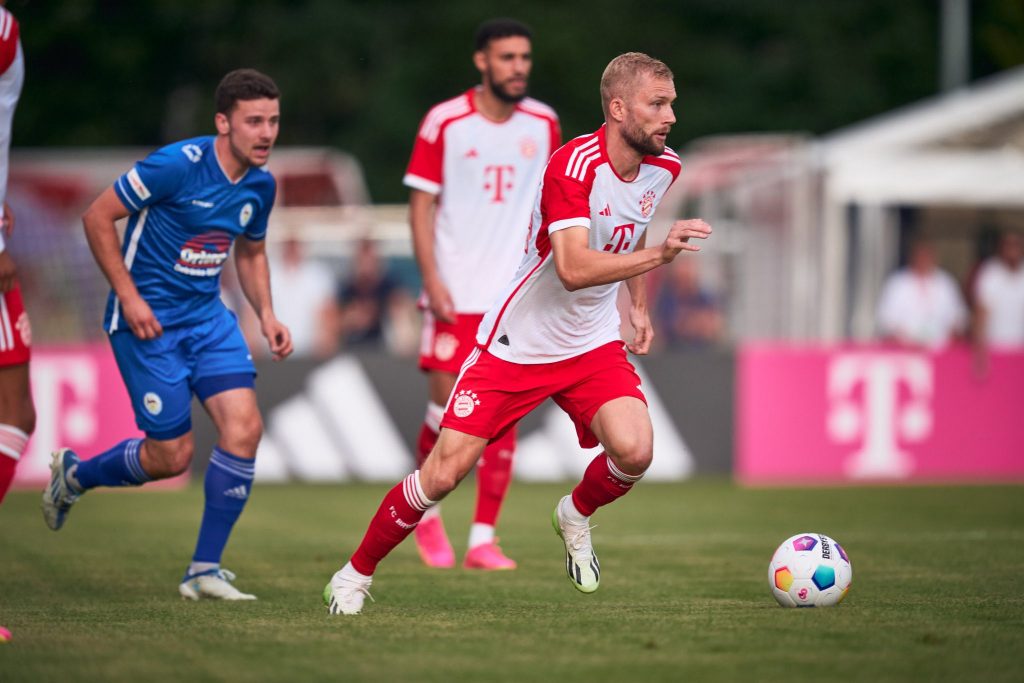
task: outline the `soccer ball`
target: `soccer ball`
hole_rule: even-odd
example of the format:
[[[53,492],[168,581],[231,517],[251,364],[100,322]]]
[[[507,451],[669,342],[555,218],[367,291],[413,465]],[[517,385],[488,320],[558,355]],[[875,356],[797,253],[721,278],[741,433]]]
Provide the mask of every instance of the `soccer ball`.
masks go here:
[[[775,552],[769,565],[768,578],[772,594],[782,607],[824,607],[837,605],[846,595],[852,582],[852,566],[846,552],[836,541],[825,535],[814,533],[804,533],[793,536],[782,543]]]

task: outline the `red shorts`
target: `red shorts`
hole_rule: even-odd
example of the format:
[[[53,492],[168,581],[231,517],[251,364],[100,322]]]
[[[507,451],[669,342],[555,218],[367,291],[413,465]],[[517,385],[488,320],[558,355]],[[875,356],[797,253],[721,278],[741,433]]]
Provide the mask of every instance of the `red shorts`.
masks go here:
[[[590,429],[590,423],[599,408],[609,401],[621,397],[634,397],[647,403],[640,387],[641,380],[627,358],[622,341],[609,343],[576,357],[548,364],[517,364],[502,360],[481,349],[474,351],[453,390],[440,426],[493,441],[549,397],[568,414],[575,424],[580,445],[585,448],[597,447],[598,441]]]
[[[424,372],[439,371],[457,375],[466,359],[476,346],[476,334],[484,314],[457,314],[455,324],[436,320],[429,310],[424,312],[424,316],[421,340],[419,366]]]
[[[23,364],[30,360],[31,330],[28,317],[24,307],[20,290],[20,286],[16,285],[13,289],[0,295],[0,367],[5,367]]]

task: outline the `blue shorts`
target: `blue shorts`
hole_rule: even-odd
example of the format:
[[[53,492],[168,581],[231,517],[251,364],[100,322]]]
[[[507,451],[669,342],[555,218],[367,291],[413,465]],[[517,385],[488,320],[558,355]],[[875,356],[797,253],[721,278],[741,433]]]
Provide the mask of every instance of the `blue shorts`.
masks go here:
[[[191,431],[191,406],[193,392],[201,402],[218,393],[237,388],[253,388],[256,371],[248,348],[238,326],[235,314],[225,307],[221,307],[205,322],[166,329],[160,337],[150,340],[140,340],[128,329],[110,334],[110,340],[116,361],[131,399],[137,425],[149,438],[168,441]]]

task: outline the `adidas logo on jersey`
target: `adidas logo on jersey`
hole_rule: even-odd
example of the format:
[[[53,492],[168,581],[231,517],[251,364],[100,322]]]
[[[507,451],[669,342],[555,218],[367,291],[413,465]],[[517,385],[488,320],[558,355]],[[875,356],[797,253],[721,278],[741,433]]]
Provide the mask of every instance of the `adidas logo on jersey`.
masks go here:
[[[244,500],[248,498],[248,491],[245,485],[241,484],[231,488],[223,492],[223,496]]]
[[[612,214],[609,203],[605,205],[604,209],[599,212],[599,215],[604,216],[610,217]]]

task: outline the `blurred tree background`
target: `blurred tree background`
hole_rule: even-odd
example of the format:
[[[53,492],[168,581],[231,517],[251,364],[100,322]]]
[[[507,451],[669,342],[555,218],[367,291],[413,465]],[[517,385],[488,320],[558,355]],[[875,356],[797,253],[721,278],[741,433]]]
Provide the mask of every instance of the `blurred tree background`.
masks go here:
[[[471,62],[472,35],[480,20],[511,14],[535,29],[532,94],[558,109],[566,138],[590,131],[600,124],[598,81],[607,61],[629,49],[647,52],[666,61],[676,74],[679,121],[670,141],[677,149],[698,136],[740,131],[790,131],[825,132],[937,92],[940,0],[788,0],[650,0],[632,5],[616,1],[562,2],[538,0],[488,5],[477,0],[203,0],[11,0],[6,4],[20,20],[27,65],[26,84],[15,123],[14,144],[20,146],[157,145],[212,131],[212,92],[219,78],[232,67],[251,66],[273,75],[283,92],[282,144],[331,145],[353,152],[362,162],[374,201],[402,201],[406,195],[400,181],[418,123],[428,107],[479,81]],[[1024,63],[1024,0],[976,0],[971,9],[972,79]]]

